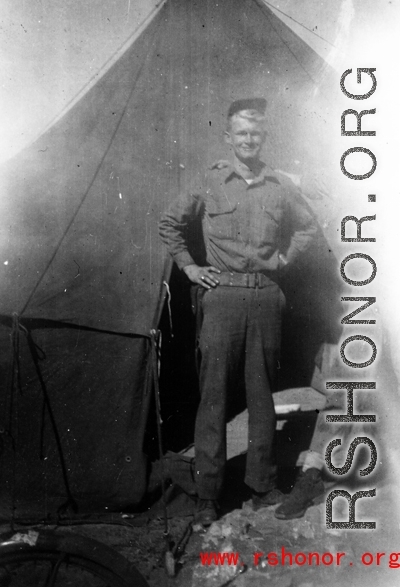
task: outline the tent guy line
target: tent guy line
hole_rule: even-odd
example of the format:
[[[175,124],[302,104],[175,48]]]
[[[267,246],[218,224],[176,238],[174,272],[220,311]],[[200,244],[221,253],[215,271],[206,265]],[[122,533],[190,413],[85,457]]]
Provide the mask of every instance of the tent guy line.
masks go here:
[[[269,22],[271,27],[278,36],[287,49],[291,54],[302,69],[309,77],[313,83],[317,86],[318,86],[317,82],[307,70],[304,66],[299,60],[296,55],[291,49],[276,29],[272,23],[270,19],[268,13],[267,15],[263,9],[264,6],[261,5],[259,0],[255,0],[257,5],[261,11],[267,18]],[[263,5],[267,4],[262,0],[261,1]]]
[[[275,10],[291,20],[309,32],[335,48],[337,48],[334,44],[314,31],[314,30],[310,29],[300,22],[281,10],[277,7],[266,0],[262,0],[264,4]]]

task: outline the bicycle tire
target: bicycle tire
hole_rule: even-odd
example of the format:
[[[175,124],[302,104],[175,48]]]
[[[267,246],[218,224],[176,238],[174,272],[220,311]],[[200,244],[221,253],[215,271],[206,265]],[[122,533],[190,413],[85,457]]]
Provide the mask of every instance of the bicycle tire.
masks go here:
[[[56,566],[65,565],[71,571],[80,569],[105,582],[106,587],[149,587],[147,582],[134,565],[113,549],[95,540],[73,533],[48,530],[31,530],[27,532],[22,532],[0,536],[0,567],[4,572],[0,579],[0,586],[12,587],[11,581],[7,583],[9,576],[12,580],[11,566],[15,569],[26,563],[32,563],[45,562],[50,564],[52,569]]]

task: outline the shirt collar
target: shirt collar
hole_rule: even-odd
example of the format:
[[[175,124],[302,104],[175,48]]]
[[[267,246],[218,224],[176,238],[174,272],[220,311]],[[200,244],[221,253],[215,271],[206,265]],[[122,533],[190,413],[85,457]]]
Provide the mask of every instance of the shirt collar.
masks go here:
[[[249,185],[254,185],[262,183],[266,181],[270,181],[274,183],[280,183],[276,174],[271,167],[260,161],[261,167],[259,174],[251,181],[253,182]],[[243,177],[233,164],[234,163],[230,163],[222,170],[225,177],[225,183],[227,183],[236,177],[245,181]]]

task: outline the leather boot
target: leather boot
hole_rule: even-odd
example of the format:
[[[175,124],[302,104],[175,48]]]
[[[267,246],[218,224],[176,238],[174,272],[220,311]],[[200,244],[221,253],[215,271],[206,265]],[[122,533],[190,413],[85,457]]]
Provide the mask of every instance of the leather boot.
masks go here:
[[[265,492],[257,492],[253,491],[252,496],[252,502],[253,510],[256,511],[261,508],[266,507],[272,506],[282,502],[284,498],[284,496],[281,491],[276,488]]]
[[[321,471],[315,468],[310,468],[305,471],[300,473],[291,492],[279,507],[274,512],[275,517],[282,520],[287,520],[302,517],[315,498],[324,493],[324,485],[321,476]]]
[[[214,500],[203,499],[199,498],[197,503],[197,507],[194,519],[194,524],[201,524],[204,528],[209,526],[218,519],[218,515],[217,510],[218,506],[216,501]]]

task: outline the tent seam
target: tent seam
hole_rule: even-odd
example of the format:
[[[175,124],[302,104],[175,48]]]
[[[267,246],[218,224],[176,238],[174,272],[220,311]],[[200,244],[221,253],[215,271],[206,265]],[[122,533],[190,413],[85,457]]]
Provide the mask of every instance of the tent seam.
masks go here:
[[[86,199],[109,152],[119,129],[127,109],[129,103],[137,83],[140,78],[142,71],[150,53],[153,48],[153,42],[160,25],[154,30],[152,41],[140,67],[129,94],[124,108],[106,149],[97,167],[93,177],[80,202],[57,245],[55,250],[43,272],[33,289],[22,309],[19,316],[21,317],[27,308],[43,279],[54,260],[64,240],[80,211]]]

